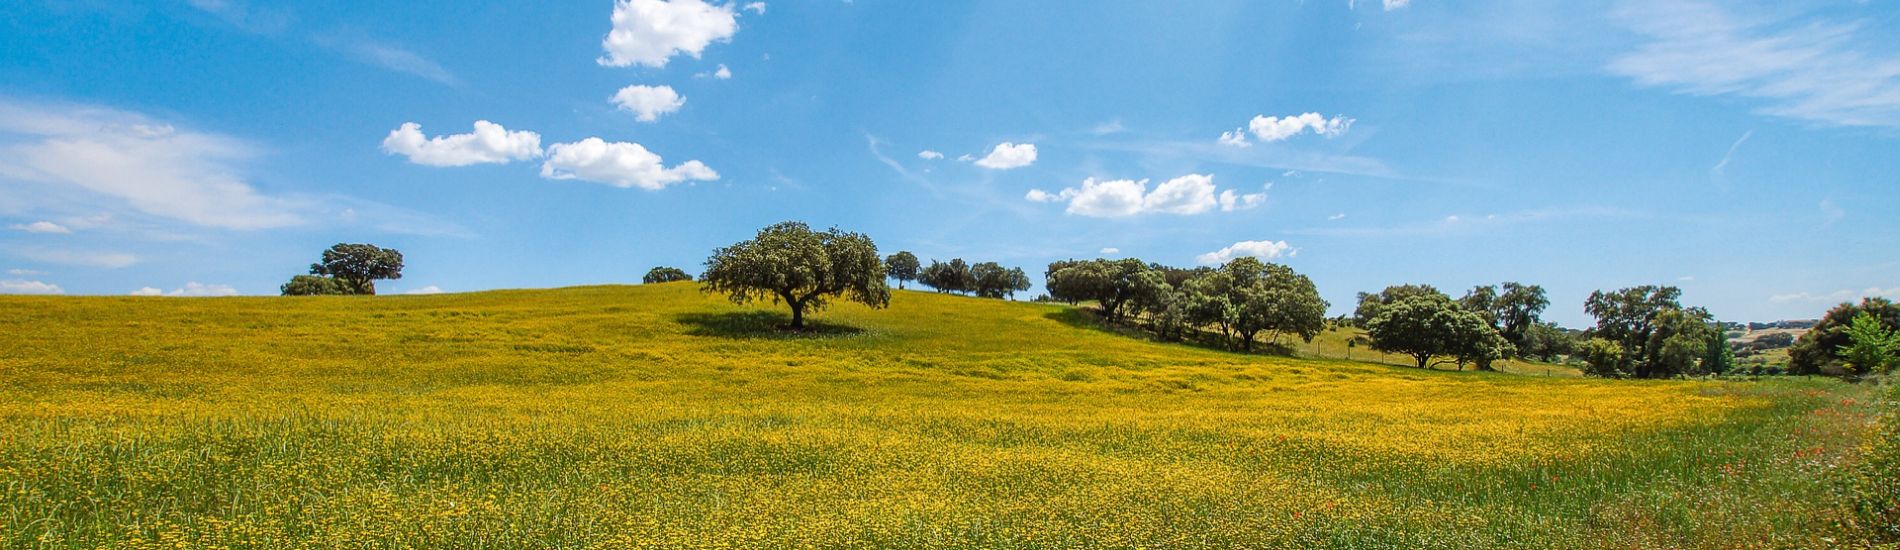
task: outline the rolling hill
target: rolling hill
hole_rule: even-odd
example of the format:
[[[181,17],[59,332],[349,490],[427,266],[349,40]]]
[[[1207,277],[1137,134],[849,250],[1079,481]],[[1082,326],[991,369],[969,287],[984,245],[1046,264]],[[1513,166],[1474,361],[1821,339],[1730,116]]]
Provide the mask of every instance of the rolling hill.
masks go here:
[[[7,547],[386,547],[1121,547],[1822,546],[1863,536],[1838,520],[1846,504],[1827,480],[1858,446],[1872,415],[1871,388],[1824,380],[1634,382],[1417,369],[1369,363],[1246,355],[1122,337],[1063,307],[899,291],[886,311],[842,304],[817,314],[814,334],[773,331],[785,315],[702,295],[691,282],[422,296],[209,299],[0,297],[0,541]]]

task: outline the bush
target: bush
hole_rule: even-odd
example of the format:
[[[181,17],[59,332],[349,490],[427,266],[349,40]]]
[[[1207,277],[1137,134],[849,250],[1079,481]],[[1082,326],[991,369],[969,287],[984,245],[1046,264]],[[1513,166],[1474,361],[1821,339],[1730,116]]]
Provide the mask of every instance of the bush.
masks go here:
[[[643,284],[654,284],[681,281],[691,281],[692,277],[680,269],[672,267],[661,266],[655,267],[645,274],[642,280]]]

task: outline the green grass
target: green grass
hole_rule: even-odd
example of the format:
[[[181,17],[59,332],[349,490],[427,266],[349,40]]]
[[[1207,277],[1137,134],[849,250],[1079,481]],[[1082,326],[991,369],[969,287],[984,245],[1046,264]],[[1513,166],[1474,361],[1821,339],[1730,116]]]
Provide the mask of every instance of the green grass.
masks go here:
[[[182,299],[0,297],[0,513],[0,547],[1031,547],[1819,547],[1867,543],[1876,530],[1847,520],[1858,500],[1842,488],[1876,416],[1873,389],[1821,379],[1738,381],[1616,381],[1417,369],[1335,360],[1246,355],[1124,337],[1067,308],[899,291],[887,311],[842,305],[816,315],[819,329],[795,335],[774,330],[785,315],[700,295],[691,283],[424,296]]]

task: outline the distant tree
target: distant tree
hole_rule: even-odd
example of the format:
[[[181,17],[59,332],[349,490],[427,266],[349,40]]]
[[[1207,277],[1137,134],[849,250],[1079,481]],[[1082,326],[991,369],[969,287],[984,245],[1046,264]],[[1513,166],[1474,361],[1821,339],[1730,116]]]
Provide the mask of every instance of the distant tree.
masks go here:
[[[644,276],[642,280],[643,284],[651,284],[672,282],[679,281],[689,281],[693,278],[681,269],[671,267],[659,266],[650,269]]]
[[[370,244],[352,244],[338,243],[322,253],[322,261],[311,265],[309,274],[332,277],[352,294],[374,295],[375,291],[374,280],[400,279],[403,267],[403,255],[394,249],[381,248]]]
[[[1496,286],[1483,285],[1475,287],[1458,300],[1459,307],[1464,310],[1475,314],[1482,318],[1488,326],[1496,327],[1498,322],[1497,304],[1499,298]]]
[[[883,308],[889,304],[890,292],[885,282],[885,269],[873,241],[867,236],[832,228],[824,232],[814,232],[805,223],[787,221],[761,229],[753,239],[715,250],[706,263],[702,289],[706,292],[727,294],[732,301],[739,304],[768,299],[788,305],[792,311],[791,329],[803,329],[806,310],[817,311],[825,307],[829,298],[837,297],[862,303],[873,308]]]
[[[1848,365],[1850,374],[1878,374],[1886,372],[1894,363],[1894,355],[1900,352],[1900,334],[1883,326],[1879,320],[1870,313],[1864,311],[1856,315],[1845,332],[1849,339],[1849,344],[1838,349],[1836,354]]]
[[[1871,297],[1863,299],[1859,304],[1842,303],[1829,310],[1821,320],[1816,323],[1796,341],[1789,351],[1789,370],[1791,374],[1819,374],[1825,368],[1835,364],[1840,359],[1838,349],[1851,344],[1847,331],[1854,319],[1863,313],[1869,314],[1887,330],[1900,330],[1900,306],[1885,298]]]
[[[1501,333],[1477,313],[1466,311],[1453,317],[1455,322],[1449,329],[1450,343],[1449,353],[1456,361],[1461,371],[1466,364],[1472,364],[1478,371],[1495,371],[1494,362],[1513,355],[1515,351],[1514,346],[1504,339]]]
[[[1026,291],[1030,286],[1030,282],[1025,273],[1019,268],[1004,268],[996,262],[984,262],[973,265],[970,270],[975,282],[974,287],[977,296],[989,298],[1011,298],[1015,292]]]
[[[1493,286],[1476,286],[1458,301],[1461,307],[1482,317],[1512,345],[1514,350],[1521,351],[1526,348],[1525,334],[1531,327],[1539,322],[1541,313],[1549,304],[1544,290],[1538,285],[1525,285],[1515,282],[1506,282],[1501,285],[1502,291]]]
[[[922,270],[918,278],[919,282],[942,293],[970,293],[976,290],[977,280],[969,265],[962,258],[957,258],[943,264],[933,259],[928,267]]]
[[[1705,373],[1700,363],[1707,355],[1712,332],[1720,332],[1717,324],[1708,313],[1700,308],[1683,308],[1679,302],[1680,290],[1674,287],[1660,286],[1638,286],[1610,292],[1594,291],[1586,301],[1586,312],[1597,318],[1597,326],[1590,331],[1593,337],[1615,342],[1622,348],[1618,359],[1624,364],[1593,369],[1598,372],[1638,378],[1654,378]]]
[[[1262,331],[1272,333],[1271,340],[1276,344],[1281,334],[1295,334],[1308,343],[1324,328],[1326,304],[1309,278],[1284,265],[1265,263],[1251,257],[1242,257],[1230,261],[1219,269],[1227,274],[1231,285],[1228,300],[1236,310],[1232,328],[1241,339],[1242,349],[1250,351],[1256,334]]]
[[[1085,261],[1072,261],[1052,263],[1045,284],[1053,297],[1073,303],[1084,300],[1095,300],[1106,318],[1112,322],[1120,322],[1127,311],[1125,307],[1132,302],[1150,299],[1154,293],[1163,291],[1167,286],[1162,274],[1135,258],[1115,260],[1100,259]]]
[[[351,294],[350,290],[338,280],[332,277],[313,275],[296,275],[287,283],[279,287],[283,296],[341,295]]]
[[[1412,357],[1419,368],[1431,368],[1434,357],[1449,356],[1459,351],[1457,342],[1462,328],[1473,321],[1483,323],[1482,319],[1463,310],[1448,297],[1434,291],[1430,294],[1413,294],[1393,303],[1382,303],[1378,308],[1379,314],[1367,322],[1368,335],[1372,338],[1371,348],[1384,352],[1398,353]]]
[[[1431,285],[1412,285],[1408,284],[1389,286],[1378,293],[1368,293],[1362,292],[1358,294],[1358,300],[1354,315],[1355,322],[1360,326],[1365,326],[1372,319],[1378,316],[1382,307],[1402,300],[1408,297],[1424,295],[1444,295]]]
[[[1544,361],[1553,361],[1562,356],[1575,354],[1580,343],[1575,333],[1548,322],[1539,322],[1528,326],[1524,330],[1518,350],[1519,355]]]
[[[887,274],[890,278],[896,279],[899,283],[899,289],[905,288],[905,282],[917,280],[921,268],[919,260],[915,255],[908,251],[899,251],[885,258],[885,263]]]
[[[1702,360],[1702,369],[1710,374],[1725,374],[1733,370],[1735,357],[1733,349],[1728,345],[1726,331],[1717,329],[1709,332],[1710,339],[1706,346],[1708,355]]]

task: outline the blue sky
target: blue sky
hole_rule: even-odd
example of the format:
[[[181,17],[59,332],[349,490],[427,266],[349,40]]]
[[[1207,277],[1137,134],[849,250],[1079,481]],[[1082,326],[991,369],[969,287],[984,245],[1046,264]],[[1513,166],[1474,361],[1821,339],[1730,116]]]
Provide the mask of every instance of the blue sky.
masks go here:
[[[1863,295],[1900,296],[1900,215],[1900,8],[1873,2],[1576,3],[1316,2],[696,2],[692,1],[271,3],[234,0],[123,2],[27,0],[0,5],[0,293],[271,294],[333,242],[374,242],[406,253],[405,278],[378,286],[387,293],[632,282],[655,264],[697,271],[708,252],[785,218],[867,232],[886,250],[1016,264],[1037,275],[1048,260],[1108,254],[1186,266],[1251,253],[1310,274],[1337,313],[1349,310],[1356,292],[1416,281],[1453,291],[1509,280],[1545,285],[1554,303],[1546,317],[1581,327],[1583,298],[1593,289],[1671,283],[1724,319],[1812,318],[1833,303]]]

